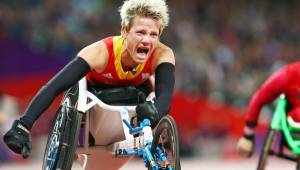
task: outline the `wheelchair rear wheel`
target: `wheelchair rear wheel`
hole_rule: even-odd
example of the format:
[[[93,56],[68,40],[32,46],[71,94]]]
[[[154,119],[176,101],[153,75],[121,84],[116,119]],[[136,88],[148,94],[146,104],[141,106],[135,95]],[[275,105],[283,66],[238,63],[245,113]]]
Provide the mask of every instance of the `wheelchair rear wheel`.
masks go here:
[[[70,170],[72,167],[74,156],[79,134],[79,130],[81,123],[82,117],[82,113],[78,112],[75,107],[77,100],[78,95],[77,92],[77,86],[75,86],[66,92],[59,109],[58,109],[56,117],[54,120],[52,128],[49,135],[44,155],[42,170],[55,170],[59,169],[64,170]]]
[[[268,133],[266,138],[265,139],[262,151],[260,153],[259,160],[257,168],[257,170],[265,170],[266,163],[268,155],[269,155],[272,144],[274,140],[275,134],[275,130],[271,129],[270,129]]]
[[[179,143],[178,133],[175,121],[174,120],[170,115],[166,115],[168,116],[163,117],[160,121],[156,127],[154,134],[153,144],[153,148],[160,147],[160,148],[166,155],[169,163],[172,167],[173,170],[180,170],[181,168],[180,162]],[[154,154],[154,158],[158,160],[158,155]],[[162,167],[165,165],[159,165]],[[159,168],[162,169],[164,168]]]

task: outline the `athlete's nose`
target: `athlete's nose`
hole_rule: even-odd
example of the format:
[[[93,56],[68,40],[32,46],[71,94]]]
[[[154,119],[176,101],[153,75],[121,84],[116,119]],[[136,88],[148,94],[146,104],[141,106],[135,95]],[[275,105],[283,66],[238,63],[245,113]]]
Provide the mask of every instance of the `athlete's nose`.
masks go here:
[[[144,35],[142,38],[141,42],[143,45],[147,45],[151,43],[151,39],[150,35]]]

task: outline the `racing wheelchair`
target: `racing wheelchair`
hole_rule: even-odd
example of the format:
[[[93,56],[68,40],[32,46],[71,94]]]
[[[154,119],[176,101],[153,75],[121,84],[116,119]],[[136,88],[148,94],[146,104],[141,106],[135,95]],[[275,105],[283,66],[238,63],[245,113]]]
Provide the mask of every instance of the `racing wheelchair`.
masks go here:
[[[150,125],[150,121],[146,119],[141,122],[137,122],[135,110],[135,106],[142,100],[149,100],[145,94],[141,90],[137,89],[132,86],[108,89],[99,89],[89,85],[85,77],[75,85],[65,92],[64,96],[57,112],[51,131],[49,135],[44,155],[42,169],[45,170],[71,170],[73,161],[76,157],[83,169],[90,170],[112,170],[119,169],[127,162],[134,157],[140,157],[144,162],[146,169],[151,170],[181,170],[180,162],[178,133],[175,122],[170,115],[164,116],[156,126],[152,129]]]
[[[287,111],[288,103],[283,94],[282,94],[277,101],[275,110],[273,116],[271,120],[269,129],[266,137],[265,138],[263,147],[260,153],[259,159],[257,167],[257,170],[265,170],[266,166],[267,158],[269,155],[273,155],[289,160],[296,162],[296,170],[300,170],[300,123],[295,121],[291,116],[287,116]]]

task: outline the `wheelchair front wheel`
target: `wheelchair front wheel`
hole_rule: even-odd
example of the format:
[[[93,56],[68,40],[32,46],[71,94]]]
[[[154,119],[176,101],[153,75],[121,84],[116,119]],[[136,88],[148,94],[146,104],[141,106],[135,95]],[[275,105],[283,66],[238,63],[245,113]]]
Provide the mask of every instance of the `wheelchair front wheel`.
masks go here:
[[[70,170],[72,167],[74,156],[75,151],[77,144],[82,117],[82,113],[78,112],[75,107],[75,104],[77,99],[72,92],[72,87],[65,95],[60,107],[57,112],[56,117],[54,120],[52,128],[49,135],[44,155],[42,170],[55,170],[59,169],[64,170]]]
[[[154,131],[153,146],[153,148],[160,147],[160,148],[166,155],[169,163],[172,167],[173,170],[180,170],[181,168],[180,162],[179,143],[178,133],[175,121],[174,120],[170,115],[165,115],[160,121],[156,127]],[[154,154],[154,158],[158,160],[158,155]],[[164,168],[159,168],[162,169]]]
[[[271,129],[270,129],[268,133],[266,138],[265,139],[262,151],[260,153],[259,160],[257,168],[257,170],[264,170],[266,165],[267,158],[270,152],[271,147],[275,136],[275,130]]]

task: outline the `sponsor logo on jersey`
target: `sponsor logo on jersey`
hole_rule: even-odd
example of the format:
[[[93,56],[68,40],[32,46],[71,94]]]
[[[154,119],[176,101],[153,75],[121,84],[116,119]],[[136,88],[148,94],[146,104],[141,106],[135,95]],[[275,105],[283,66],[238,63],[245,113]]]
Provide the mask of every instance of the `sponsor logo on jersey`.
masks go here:
[[[105,73],[101,74],[102,76],[108,78],[109,79],[113,79],[113,77],[111,73]]]

